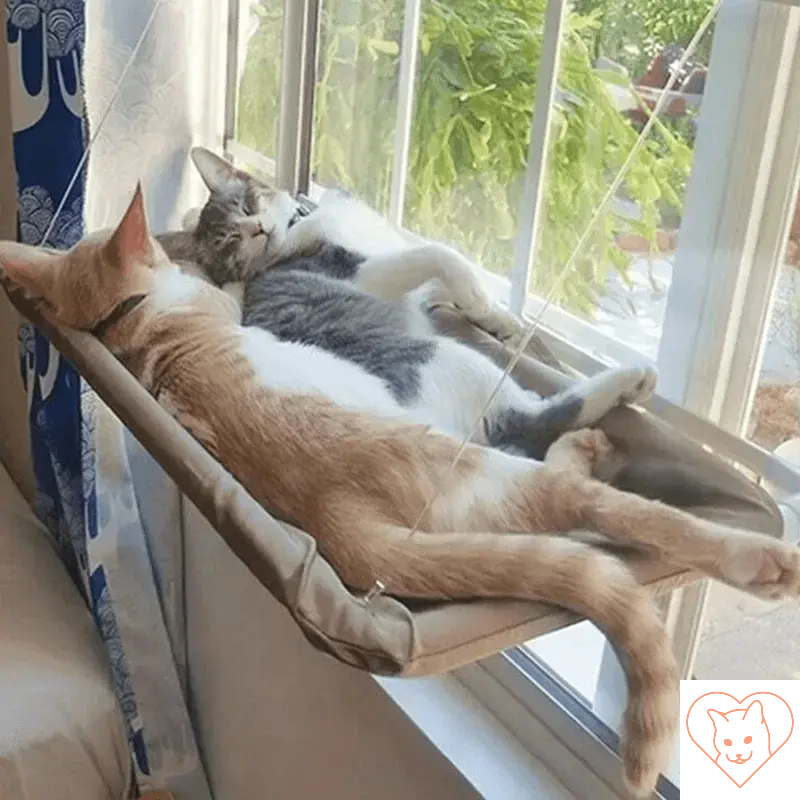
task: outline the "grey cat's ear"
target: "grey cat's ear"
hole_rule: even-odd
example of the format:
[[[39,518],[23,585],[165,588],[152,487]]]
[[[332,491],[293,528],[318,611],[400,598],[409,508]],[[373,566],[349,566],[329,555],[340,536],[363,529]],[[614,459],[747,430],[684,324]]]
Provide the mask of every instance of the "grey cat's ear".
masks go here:
[[[204,147],[196,146],[190,152],[191,157],[208,189],[214,191],[240,173],[232,164]]]

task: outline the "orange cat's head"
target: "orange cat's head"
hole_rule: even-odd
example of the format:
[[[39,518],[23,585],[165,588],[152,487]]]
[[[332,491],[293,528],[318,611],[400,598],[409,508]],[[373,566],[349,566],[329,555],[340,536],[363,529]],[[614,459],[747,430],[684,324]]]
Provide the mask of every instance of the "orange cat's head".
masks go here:
[[[708,714],[714,724],[714,746],[719,755],[718,759],[730,764],[744,764],[754,760],[760,764],[770,753],[770,740],[768,727],[765,720],[762,702],[755,700],[745,708],[736,709],[723,713],[709,708]]]
[[[139,295],[148,295],[153,288],[155,268],[173,268],[159,245],[150,235],[145,213],[141,188],[138,184],[135,195],[116,230],[99,232],[84,238],[70,250],[61,252],[10,242],[0,242],[0,266],[11,281],[43,300],[45,310],[57,323],[84,330],[92,330],[126,300]]]

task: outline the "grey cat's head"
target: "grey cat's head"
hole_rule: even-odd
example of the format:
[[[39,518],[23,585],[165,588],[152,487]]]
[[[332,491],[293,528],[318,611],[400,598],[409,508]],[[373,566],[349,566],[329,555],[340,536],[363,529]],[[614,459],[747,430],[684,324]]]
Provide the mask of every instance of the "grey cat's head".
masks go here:
[[[288,194],[235,167],[206,148],[194,147],[191,154],[193,161],[210,192],[209,200],[200,212],[193,234],[197,264],[216,284],[245,280],[257,267],[269,264],[280,252],[289,229],[298,218],[298,203]]]

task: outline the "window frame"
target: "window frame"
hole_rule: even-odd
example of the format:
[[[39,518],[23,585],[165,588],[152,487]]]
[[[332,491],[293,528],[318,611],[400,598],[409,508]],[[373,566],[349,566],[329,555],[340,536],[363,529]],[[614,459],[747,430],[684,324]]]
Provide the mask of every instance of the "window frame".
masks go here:
[[[800,188],[800,99],[790,93],[790,76],[800,74],[800,11],[792,0],[724,0],[718,14],[703,113],[715,119],[722,136],[708,134],[709,123],[700,126],[684,219],[656,364],[662,376],[658,394],[647,405],[650,411],[780,489],[788,539],[800,543],[800,472],[741,436],[755,392],[780,259],[787,240],[790,215]],[[508,726],[538,758],[545,758],[567,787],[581,797],[592,784],[598,798],[623,796],[613,733],[588,710],[583,716],[557,678],[519,649],[458,670],[455,677]],[[278,150],[275,162],[236,141],[239,1],[230,0],[224,148],[228,156],[271,175],[285,189],[317,196],[322,189],[311,182],[313,105],[321,0],[284,0],[284,29]],[[545,300],[525,291],[534,259],[547,166],[545,154],[567,1],[548,0],[519,230],[510,279],[486,273],[487,283],[500,301],[530,317],[538,317]],[[546,308],[538,332],[560,360],[579,374],[590,375],[612,363],[629,364],[654,360],[556,305]],[[416,82],[421,0],[405,0],[395,135],[395,153],[388,217],[401,225]],[[709,584],[703,581],[673,593],[664,607],[685,679],[691,675]],[[601,668],[619,677],[618,662],[607,644]],[[660,787],[665,800],[677,796],[677,788],[664,779]],[[713,65],[727,60],[732,67],[713,72]]]
[[[751,409],[763,357],[764,341],[781,260],[787,242],[790,213],[798,188],[798,101],[788,87],[800,64],[797,10],[766,0],[726,0],[719,10],[702,113],[714,120],[714,126],[701,123],[695,150],[695,164],[687,193],[685,221],[673,269],[673,284],[668,298],[659,354],[660,390],[672,402],[742,437]],[[674,593],[666,610],[683,679],[691,678],[711,582],[705,579]],[[757,268],[768,271],[758,287]],[[715,71],[714,63],[727,65]],[[763,92],[765,83],[773,92]]]
[[[419,47],[419,35],[423,0],[405,0],[404,11],[404,21],[400,51],[400,66],[398,80],[398,99],[396,113],[395,140],[395,153],[389,199],[388,220],[400,226],[403,222],[404,206],[408,177],[408,161],[410,152]]]
[[[631,796],[623,782],[619,754],[619,737],[545,665],[533,656],[518,648],[461,668],[455,674],[456,679],[484,704],[515,736],[532,754],[545,763],[549,769],[575,797],[591,797],[595,800],[614,800]],[[654,797],[660,800],[677,800],[680,796],[679,787],[661,775]]]

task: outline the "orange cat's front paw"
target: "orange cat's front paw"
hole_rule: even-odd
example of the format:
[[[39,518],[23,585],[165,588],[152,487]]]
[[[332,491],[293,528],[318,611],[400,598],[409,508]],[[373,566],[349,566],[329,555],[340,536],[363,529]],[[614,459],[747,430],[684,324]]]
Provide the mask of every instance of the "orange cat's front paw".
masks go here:
[[[765,599],[775,600],[800,597],[800,548],[788,543],[772,540],[764,536],[751,536],[733,537],[726,542],[727,557],[723,563],[721,571],[725,580],[742,589]]]
[[[599,429],[581,429],[581,430],[569,432],[560,437],[556,445],[562,443],[567,446],[577,449],[583,453],[587,459],[593,462],[610,457],[614,451],[613,446],[603,431]]]
[[[571,467],[591,471],[592,467],[599,462],[609,459],[614,454],[614,448],[603,431],[598,429],[583,429],[563,434],[549,449],[545,457],[545,464],[562,468]]]

